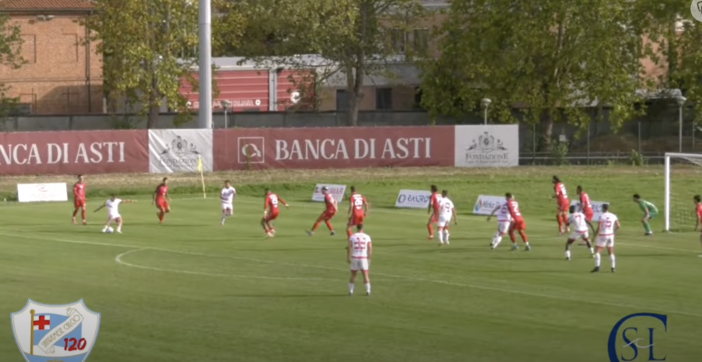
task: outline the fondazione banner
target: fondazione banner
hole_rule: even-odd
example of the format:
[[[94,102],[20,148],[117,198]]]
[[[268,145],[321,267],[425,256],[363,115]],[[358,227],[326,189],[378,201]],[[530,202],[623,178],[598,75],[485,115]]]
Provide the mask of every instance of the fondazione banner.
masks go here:
[[[195,129],[87,131],[9,133],[0,134],[0,173],[6,175],[47,174],[159,173],[197,172],[198,159],[202,161],[203,171],[275,169],[307,169],[385,167],[510,167],[519,165],[519,135],[517,125],[467,125],[455,126],[307,128],[205,130]]]

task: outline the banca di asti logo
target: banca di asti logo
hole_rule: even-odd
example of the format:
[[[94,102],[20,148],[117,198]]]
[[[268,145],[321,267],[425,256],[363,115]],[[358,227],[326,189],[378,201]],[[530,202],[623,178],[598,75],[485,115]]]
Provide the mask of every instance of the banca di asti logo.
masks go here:
[[[27,304],[22,310],[11,314],[11,323],[14,336],[20,351],[27,362],[85,362],[96,344],[101,318],[100,314],[88,309],[83,300],[64,305],[48,305],[29,300]]]
[[[466,150],[465,157],[465,164],[489,164],[507,162],[509,161],[509,150],[504,145],[501,139],[498,138],[486,131],[475,139],[474,138]]]

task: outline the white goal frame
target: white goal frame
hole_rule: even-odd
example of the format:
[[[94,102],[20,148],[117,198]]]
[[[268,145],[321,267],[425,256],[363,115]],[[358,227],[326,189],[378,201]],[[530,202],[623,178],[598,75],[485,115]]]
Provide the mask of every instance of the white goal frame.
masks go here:
[[[665,192],[664,196],[665,204],[664,216],[665,222],[665,231],[670,233],[670,227],[671,202],[670,198],[671,186],[670,182],[671,172],[671,163],[670,161],[671,157],[676,158],[695,158],[702,159],[702,154],[688,153],[664,153],[665,181]]]

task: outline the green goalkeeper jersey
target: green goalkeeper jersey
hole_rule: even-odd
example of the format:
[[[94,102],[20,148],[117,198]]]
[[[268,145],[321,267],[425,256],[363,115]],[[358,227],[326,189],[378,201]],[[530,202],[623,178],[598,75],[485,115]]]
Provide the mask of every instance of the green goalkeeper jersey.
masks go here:
[[[658,213],[658,210],[655,205],[648,201],[644,200],[639,200],[638,203],[641,209],[644,213],[648,212],[650,215],[654,215]]]

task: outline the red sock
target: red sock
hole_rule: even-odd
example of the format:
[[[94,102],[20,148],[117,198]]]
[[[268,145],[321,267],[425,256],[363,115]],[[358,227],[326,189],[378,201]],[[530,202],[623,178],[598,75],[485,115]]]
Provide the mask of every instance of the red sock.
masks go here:
[[[333,232],[334,230],[332,224],[331,225],[330,221],[325,221],[325,223],[329,230]]]
[[[512,243],[516,243],[514,231],[512,230],[509,231],[509,236],[512,242]]]
[[[427,225],[427,226],[429,233],[429,235],[432,236],[434,235],[434,230],[432,225],[431,224]]]
[[[523,232],[525,231],[519,230],[520,237],[521,237],[524,243],[527,243],[528,241],[528,239],[525,233]]]
[[[313,226],[314,227],[310,230],[312,231],[316,231],[319,226],[320,222],[321,221],[317,221]]]
[[[561,215],[559,212],[557,215],[557,221],[559,226],[559,230],[561,230],[563,225],[562,218],[561,219]]]
[[[158,215],[159,220],[162,221],[164,220],[164,215],[166,215],[162,212],[161,211]]]

